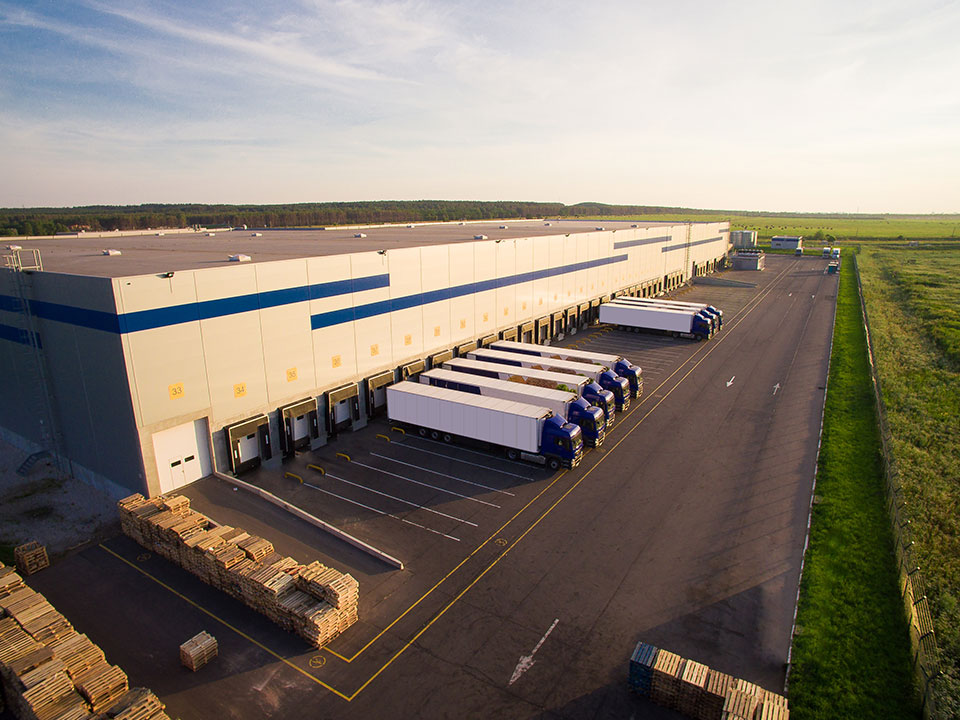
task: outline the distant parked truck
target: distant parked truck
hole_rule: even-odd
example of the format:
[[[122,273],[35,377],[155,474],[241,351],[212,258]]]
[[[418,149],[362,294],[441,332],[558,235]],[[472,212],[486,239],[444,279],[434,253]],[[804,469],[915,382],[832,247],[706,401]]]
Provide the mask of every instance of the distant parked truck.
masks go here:
[[[420,373],[420,383],[442,387],[487,397],[492,397],[545,407],[566,420],[579,426],[582,430],[584,445],[599,448],[605,436],[605,419],[603,410],[591,405],[575,391],[553,389],[513,382],[472,374],[439,368]]]
[[[832,252],[830,247],[823,247],[822,252],[822,257],[825,258],[830,258],[831,256],[831,252]]]
[[[637,298],[622,296],[615,299],[615,302],[634,303],[640,305],[645,305],[657,307],[673,308],[684,310],[691,310],[699,312],[711,321],[714,332],[722,328],[723,322],[723,312],[717,308],[709,304],[680,301],[661,298]]]
[[[576,392],[590,405],[598,407],[603,411],[605,425],[607,418],[615,417],[616,404],[613,393],[604,389],[590,378],[584,375],[577,375],[567,372],[563,373],[495,362],[491,362],[462,357],[449,359],[442,364],[444,369],[519,383],[523,383],[535,386]]]
[[[840,259],[841,249],[838,247],[834,247],[833,249],[832,247],[831,255],[833,259],[838,260]]]
[[[580,463],[583,453],[582,432],[578,426],[567,422],[544,407],[476,395],[404,380],[387,388],[387,406],[389,420],[413,427],[420,436],[448,442],[465,439],[502,449],[510,460],[520,459],[548,466],[552,471],[562,467],[574,468]]]
[[[601,323],[611,324],[623,329],[645,330],[673,335],[675,337],[689,337],[698,341],[708,339],[712,336],[712,323],[701,314],[692,310],[675,309],[637,305],[632,303],[625,303],[617,301],[601,304],[599,318]]]
[[[489,348],[479,348],[468,353],[468,357],[473,359],[541,369],[557,372],[583,375],[597,383],[604,389],[613,393],[617,412],[624,412],[630,405],[629,382],[615,373],[607,366],[602,364],[551,359]],[[608,427],[613,421],[613,415],[607,414]]]
[[[510,352],[515,352],[562,360],[601,364],[610,368],[617,374],[627,379],[630,387],[631,397],[638,398],[642,395],[642,369],[619,355],[594,352],[567,348],[546,346],[537,344],[505,340],[500,340],[492,343],[489,347]]]

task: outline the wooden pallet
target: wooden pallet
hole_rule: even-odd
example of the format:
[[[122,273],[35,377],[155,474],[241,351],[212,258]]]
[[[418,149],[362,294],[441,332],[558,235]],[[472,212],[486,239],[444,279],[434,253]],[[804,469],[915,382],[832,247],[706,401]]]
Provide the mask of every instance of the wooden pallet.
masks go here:
[[[37,541],[31,541],[14,548],[15,565],[23,574],[30,575],[49,566],[49,561],[46,548]]]
[[[724,703],[727,693],[736,680],[731,676],[713,669],[709,669],[706,680],[695,717],[699,720],[720,720],[722,716]]]
[[[51,645],[54,655],[64,662],[68,674],[74,678],[86,670],[104,661],[104,652],[84,634],[75,633]]]
[[[33,652],[42,648],[43,646],[26,633],[13,618],[1,618],[0,623],[0,666],[7,666]]]
[[[164,715],[165,705],[148,688],[132,688],[122,696],[104,714],[111,720],[157,720]]]
[[[789,720],[789,711],[786,706],[775,702],[762,701],[756,711],[755,720]]]
[[[709,671],[708,666],[691,660],[687,660],[680,681],[677,704],[678,710],[688,716],[695,717],[700,704]]]
[[[728,689],[723,708],[723,720],[753,720],[755,712],[759,704],[759,698],[754,694],[734,688]]]
[[[0,598],[4,598],[17,591],[21,590],[25,587],[22,578],[13,567],[7,567],[0,564]]]
[[[77,689],[90,705],[94,712],[101,712],[114,704],[128,689],[128,682],[127,677],[123,670],[116,666],[103,661],[79,673],[73,680]]]
[[[183,665],[194,672],[218,656],[218,644],[216,639],[206,631],[202,631],[184,643],[180,647],[180,658]]]
[[[651,700],[667,707],[676,708],[679,692],[680,680],[685,662],[685,660],[677,654],[661,649],[654,664],[651,687]]]

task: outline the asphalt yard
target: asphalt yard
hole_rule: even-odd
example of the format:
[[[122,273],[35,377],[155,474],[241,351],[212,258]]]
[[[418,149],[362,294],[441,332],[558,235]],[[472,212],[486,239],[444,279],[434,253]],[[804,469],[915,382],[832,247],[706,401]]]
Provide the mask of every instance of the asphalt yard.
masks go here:
[[[63,560],[31,581],[130,674],[132,683],[152,687],[178,717],[380,717],[675,717],[626,691],[627,659],[640,638],[779,692],[782,688],[816,458],[837,281],[820,258],[769,257],[764,273],[728,272],[723,276],[758,283],[755,288],[694,285],[677,298],[709,302],[724,311],[724,328],[708,343],[592,327],[567,338],[560,344],[621,354],[643,367],[644,395],[617,419],[602,448],[587,451],[579,468],[555,472],[486,452],[398,432],[385,418],[272,470],[262,469],[244,478],[403,561],[398,571],[221,479],[208,478],[186,489],[194,507],[218,520],[268,537],[280,551],[305,562],[317,559],[354,574],[360,584],[360,621],[320,652],[121,536]],[[194,675],[179,667],[176,647],[202,628],[221,640],[221,658]]]

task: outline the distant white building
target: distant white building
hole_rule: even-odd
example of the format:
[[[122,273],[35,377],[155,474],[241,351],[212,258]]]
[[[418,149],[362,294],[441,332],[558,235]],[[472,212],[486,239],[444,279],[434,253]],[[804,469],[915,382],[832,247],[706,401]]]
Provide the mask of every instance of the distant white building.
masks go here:
[[[771,239],[771,249],[802,249],[803,236],[773,236]]]

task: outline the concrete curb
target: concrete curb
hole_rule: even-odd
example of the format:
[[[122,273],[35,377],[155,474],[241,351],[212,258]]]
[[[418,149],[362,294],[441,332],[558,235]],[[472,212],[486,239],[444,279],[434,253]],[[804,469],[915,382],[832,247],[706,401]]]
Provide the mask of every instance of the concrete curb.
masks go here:
[[[403,571],[404,565],[401,561],[386,553],[325,522],[309,513],[263,489],[234,477],[229,476],[218,471],[213,472],[216,477],[232,484],[256,495],[276,506],[285,510],[295,516],[349,544],[367,553],[373,557]]]

